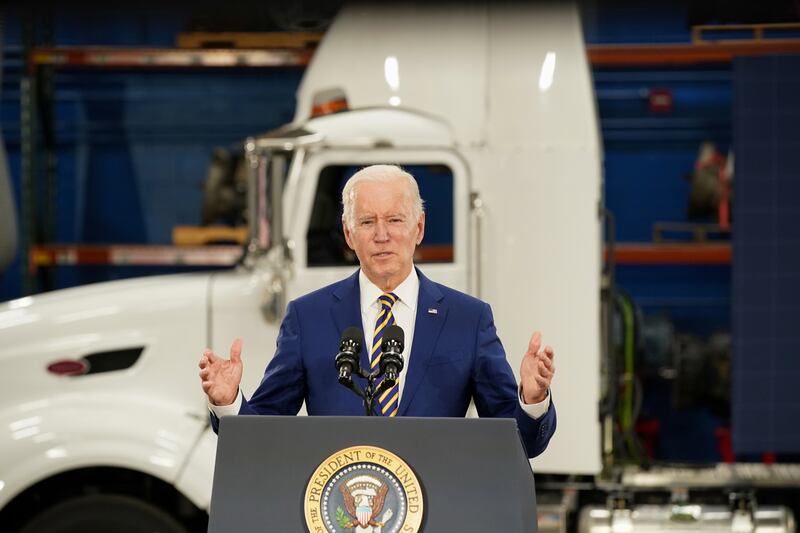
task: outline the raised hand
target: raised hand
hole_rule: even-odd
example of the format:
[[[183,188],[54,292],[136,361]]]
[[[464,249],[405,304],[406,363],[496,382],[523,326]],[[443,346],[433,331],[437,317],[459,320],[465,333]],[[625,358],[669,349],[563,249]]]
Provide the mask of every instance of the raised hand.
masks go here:
[[[230,350],[230,359],[221,358],[208,349],[204,351],[199,363],[202,388],[209,398],[210,403],[222,406],[234,403],[239,390],[243,370],[243,366],[241,358],[242,340],[238,337],[232,344]]]
[[[535,331],[530,339],[528,347],[522,361],[520,371],[522,390],[522,396],[524,403],[529,404],[538,403],[544,400],[555,372],[553,347],[545,346],[544,350],[540,351],[541,343],[541,335],[540,331]]]

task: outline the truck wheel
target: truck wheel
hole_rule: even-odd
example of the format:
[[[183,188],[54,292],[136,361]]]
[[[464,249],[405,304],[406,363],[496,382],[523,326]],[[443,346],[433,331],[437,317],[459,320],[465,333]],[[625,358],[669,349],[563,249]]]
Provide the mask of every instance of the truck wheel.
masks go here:
[[[185,527],[166,512],[147,502],[129,496],[119,495],[90,495],[70,499],[57,504],[36,517],[21,529],[19,533],[92,533],[96,532],[135,533],[188,533]]]

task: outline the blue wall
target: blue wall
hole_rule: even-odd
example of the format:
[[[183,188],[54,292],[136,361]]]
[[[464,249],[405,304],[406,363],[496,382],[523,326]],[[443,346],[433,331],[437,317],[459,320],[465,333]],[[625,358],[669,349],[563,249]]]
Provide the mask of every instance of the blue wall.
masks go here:
[[[733,446],[738,453],[800,453],[800,433],[795,422],[800,416],[800,396],[797,391],[800,374],[800,331],[797,318],[800,309],[800,141],[800,55],[736,59],[737,110],[735,116],[738,176],[735,204],[737,211],[737,231],[734,237],[734,313]]]

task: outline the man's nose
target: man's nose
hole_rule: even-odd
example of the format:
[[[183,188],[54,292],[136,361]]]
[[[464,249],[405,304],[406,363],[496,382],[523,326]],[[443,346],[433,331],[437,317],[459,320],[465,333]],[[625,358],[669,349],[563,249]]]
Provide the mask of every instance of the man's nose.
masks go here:
[[[376,222],[375,229],[374,240],[379,241],[384,241],[388,240],[389,236],[389,228],[388,224],[384,221],[379,220]]]

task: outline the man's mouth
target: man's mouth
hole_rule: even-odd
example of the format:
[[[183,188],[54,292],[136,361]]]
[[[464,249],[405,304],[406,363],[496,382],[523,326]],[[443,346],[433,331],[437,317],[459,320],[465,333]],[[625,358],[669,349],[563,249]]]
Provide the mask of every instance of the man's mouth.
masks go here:
[[[380,258],[387,257],[393,254],[391,253],[393,252],[380,252],[372,255],[374,256],[372,257]]]

